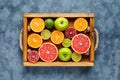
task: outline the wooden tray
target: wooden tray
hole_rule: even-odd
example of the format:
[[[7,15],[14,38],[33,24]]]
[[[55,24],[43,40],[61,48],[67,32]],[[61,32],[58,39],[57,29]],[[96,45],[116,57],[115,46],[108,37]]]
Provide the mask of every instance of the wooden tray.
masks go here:
[[[82,14],[78,13],[25,13],[23,16],[23,65],[26,66],[94,66],[94,50],[95,52],[94,47],[94,14],[92,13],[86,14],[80,13]],[[82,60],[79,62],[72,62],[74,61],[64,62],[58,61],[47,63],[49,62],[44,62],[40,61],[36,63],[32,63],[28,62],[27,57],[27,53],[28,47],[27,43],[28,31],[28,27],[29,23],[32,18],[36,18],[34,17],[39,17],[44,19],[49,17],[50,18],[65,17],[68,19],[70,24],[68,25],[73,26],[73,24],[74,20],[80,17],[87,19],[90,29],[89,35],[91,42],[90,52],[89,55],[83,55]]]

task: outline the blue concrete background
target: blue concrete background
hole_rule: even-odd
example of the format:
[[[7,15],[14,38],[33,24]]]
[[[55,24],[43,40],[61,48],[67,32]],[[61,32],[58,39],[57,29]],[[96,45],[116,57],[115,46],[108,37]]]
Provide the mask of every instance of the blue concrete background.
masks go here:
[[[0,80],[120,80],[120,0],[0,0]],[[95,26],[98,30],[100,35],[100,40],[99,47],[96,52],[95,57],[95,66],[91,68],[89,67],[23,67],[22,62],[22,53],[19,47],[19,36],[20,28],[21,30],[23,24],[22,21],[22,14],[26,12],[41,12],[39,13],[46,12],[56,12],[66,12],[73,13],[71,12],[85,13],[89,13],[91,12],[95,14]]]

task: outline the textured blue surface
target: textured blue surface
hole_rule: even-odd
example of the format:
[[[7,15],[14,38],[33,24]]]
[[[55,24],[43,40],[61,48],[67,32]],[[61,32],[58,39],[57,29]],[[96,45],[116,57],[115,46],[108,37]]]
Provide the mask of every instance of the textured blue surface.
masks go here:
[[[50,80],[120,80],[120,0],[0,0],[0,80]],[[93,12],[95,15],[95,26],[98,30],[100,35],[100,40],[99,47],[96,52],[95,57],[95,66],[91,68],[92,67],[23,67],[22,64],[22,53],[20,49],[19,48],[19,36],[20,28],[21,30],[23,24],[22,21],[22,14],[25,12],[73,12],[88,13]]]

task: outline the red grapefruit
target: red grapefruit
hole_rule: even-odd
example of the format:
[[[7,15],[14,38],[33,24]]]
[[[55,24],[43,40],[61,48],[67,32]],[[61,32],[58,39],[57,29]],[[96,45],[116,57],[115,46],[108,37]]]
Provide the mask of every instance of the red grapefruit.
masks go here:
[[[42,60],[46,62],[51,62],[55,61],[58,55],[58,50],[56,46],[52,43],[48,42],[44,43],[43,43],[39,49],[38,52],[39,50],[39,56],[41,59]]]
[[[34,63],[38,61],[39,60],[39,56],[37,51],[36,50],[32,50],[31,52],[31,49],[28,53],[28,61]]]
[[[87,35],[80,33],[76,35],[72,38],[71,45],[72,49],[77,53],[80,54],[84,54],[85,53],[89,50],[91,43],[89,37]]]
[[[76,30],[75,29],[71,27],[72,28],[67,28],[65,32],[65,36],[69,38],[71,38],[77,34]]]

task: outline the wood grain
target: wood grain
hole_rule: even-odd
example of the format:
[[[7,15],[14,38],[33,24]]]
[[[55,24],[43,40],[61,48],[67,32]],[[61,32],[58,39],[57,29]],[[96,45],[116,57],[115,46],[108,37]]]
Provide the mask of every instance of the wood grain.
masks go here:
[[[90,18],[90,38],[91,42],[90,55],[90,61],[93,62],[94,62],[94,18]]]
[[[49,62],[51,63],[45,62],[39,62],[35,63],[25,62],[22,64],[25,66],[94,66],[94,63],[92,62]]]
[[[54,18],[59,17],[67,17],[71,18],[82,17],[94,17],[94,14],[92,13],[84,14],[86,13],[26,13],[25,12],[24,17],[42,17],[40,18],[44,17],[42,18],[50,17]]]
[[[23,32],[23,61],[26,62],[27,60],[27,25],[28,21],[27,23],[27,18],[23,18],[23,25],[24,23]]]

